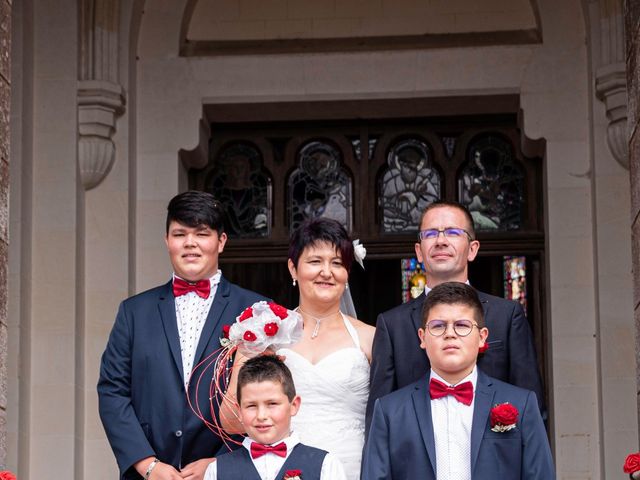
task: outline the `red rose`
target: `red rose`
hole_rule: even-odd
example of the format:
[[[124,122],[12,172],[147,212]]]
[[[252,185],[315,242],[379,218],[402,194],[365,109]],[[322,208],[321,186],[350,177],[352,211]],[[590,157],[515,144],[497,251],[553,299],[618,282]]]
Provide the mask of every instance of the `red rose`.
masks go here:
[[[223,334],[223,338],[224,338],[228,339],[231,326],[229,325],[223,325],[222,330]],[[2,480],[1,477],[0,480]]]
[[[264,331],[267,336],[271,337],[275,335],[278,331],[279,327],[278,326],[275,322],[269,322],[271,323],[267,323],[264,327]]]
[[[253,316],[253,312],[252,307],[247,307],[241,314],[238,318],[239,321],[241,322],[250,318]]]
[[[286,470],[284,478],[285,480],[290,478],[299,477],[301,478],[302,476],[302,471],[297,469],[295,470]]]
[[[252,331],[248,330],[244,333],[243,338],[244,340],[250,342],[252,342],[256,340],[257,338],[255,334]]]
[[[624,472],[628,474],[631,474],[640,470],[640,452],[628,455],[625,461],[623,468]]]
[[[519,413],[516,407],[508,403],[504,403],[495,406],[492,408],[490,414],[491,426],[494,427],[497,425],[504,425],[502,426],[512,425],[516,424],[518,417]]]
[[[485,341],[485,344],[481,347],[479,347],[478,353],[480,354],[484,353],[489,349],[489,345],[488,342]]]
[[[16,476],[12,473],[9,471],[0,471],[0,480],[17,480]]]
[[[281,319],[285,319],[288,315],[287,309],[273,302],[269,302],[268,304],[273,313]]]

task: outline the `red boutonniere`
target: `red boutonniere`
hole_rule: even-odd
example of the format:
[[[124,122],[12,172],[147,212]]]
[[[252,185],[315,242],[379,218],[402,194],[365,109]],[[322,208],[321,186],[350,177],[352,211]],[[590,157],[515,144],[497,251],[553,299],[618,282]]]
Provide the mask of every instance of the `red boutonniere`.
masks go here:
[[[283,480],[302,480],[302,472],[303,471],[295,469],[297,470],[287,470],[284,475]]]
[[[226,347],[230,345],[229,334],[231,325],[223,325],[222,330],[222,336],[220,339],[220,343],[222,347]],[[2,480],[1,477],[0,480]]]
[[[628,474],[632,474],[640,470],[640,452],[634,453],[628,455],[625,461],[623,468],[624,472]]]
[[[8,471],[0,471],[0,480],[17,480],[17,478],[12,472]]]
[[[516,423],[519,415],[517,408],[507,402],[495,405],[490,412],[491,429],[492,431],[501,433],[506,432],[516,427]]]

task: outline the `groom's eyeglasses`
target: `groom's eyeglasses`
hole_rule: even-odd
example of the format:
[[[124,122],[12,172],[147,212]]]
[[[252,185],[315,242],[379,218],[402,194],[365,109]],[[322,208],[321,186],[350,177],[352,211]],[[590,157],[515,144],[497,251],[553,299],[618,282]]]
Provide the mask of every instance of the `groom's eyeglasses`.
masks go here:
[[[445,238],[450,239],[454,239],[466,237],[471,241],[472,239],[471,235],[464,229],[455,227],[449,227],[442,229],[430,229],[420,230],[418,234],[419,240],[434,240],[438,238],[441,232]]]
[[[427,330],[432,336],[439,337],[445,334],[449,324],[451,323],[456,334],[461,337],[466,337],[471,333],[474,327],[478,327],[478,325],[470,320],[464,319],[456,320],[452,322],[448,322],[444,320],[435,319],[427,322],[426,326]]]

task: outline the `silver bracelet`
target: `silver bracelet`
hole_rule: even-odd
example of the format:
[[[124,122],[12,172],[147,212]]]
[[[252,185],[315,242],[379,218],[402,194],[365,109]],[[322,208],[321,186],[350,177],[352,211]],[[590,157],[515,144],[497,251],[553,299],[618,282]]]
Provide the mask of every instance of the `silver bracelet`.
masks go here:
[[[154,459],[149,465],[144,476],[144,480],[148,480],[152,471],[155,467],[159,461],[159,459],[158,458],[154,458]]]

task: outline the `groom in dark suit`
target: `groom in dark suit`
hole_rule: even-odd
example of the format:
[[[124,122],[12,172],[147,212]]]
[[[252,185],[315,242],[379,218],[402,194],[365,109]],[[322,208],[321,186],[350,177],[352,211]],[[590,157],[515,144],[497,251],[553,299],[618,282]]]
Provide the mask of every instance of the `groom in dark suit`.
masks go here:
[[[223,326],[231,324],[244,308],[264,298],[228,282],[218,268],[218,256],[223,251],[227,238],[224,232],[224,212],[222,206],[209,193],[189,191],[173,197],[168,206],[165,239],[174,274],[169,282],[125,300],[120,307],[102,359],[98,387],[100,417],[113,450],[123,479],[167,480],[178,479],[202,480],[206,468],[222,445],[222,440],[208,429],[189,407],[187,397],[211,421],[208,380],[202,383],[195,398],[196,381],[189,383],[190,376],[200,363],[219,349]]]
[[[417,478],[428,480],[490,480],[496,479],[523,480],[554,480],[555,473],[547,436],[534,393],[489,377],[476,367],[477,356],[489,333],[484,325],[482,306],[475,290],[464,283],[448,282],[436,286],[424,300],[423,327],[419,329],[420,344],[430,359],[431,369],[423,378],[376,401],[372,421],[363,459],[362,480],[403,480]]]
[[[480,245],[475,236],[472,217],[467,209],[459,203],[441,201],[433,203],[426,207],[422,215],[419,236],[415,249],[418,260],[425,265],[427,284],[423,295],[379,315],[377,321],[373,347],[370,377],[370,394],[367,407],[366,426],[370,424],[375,400],[415,381],[429,371],[429,361],[422,351],[417,333],[422,323],[421,313],[426,294],[438,284],[449,281],[468,282],[468,263],[475,259]],[[482,371],[495,378],[535,392],[540,409],[543,413],[543,391],[529,325],[520,304],[509,300],[478,292],[483,307],[486,324],[489,330],[488,349],[478,360],[478,365]]]

